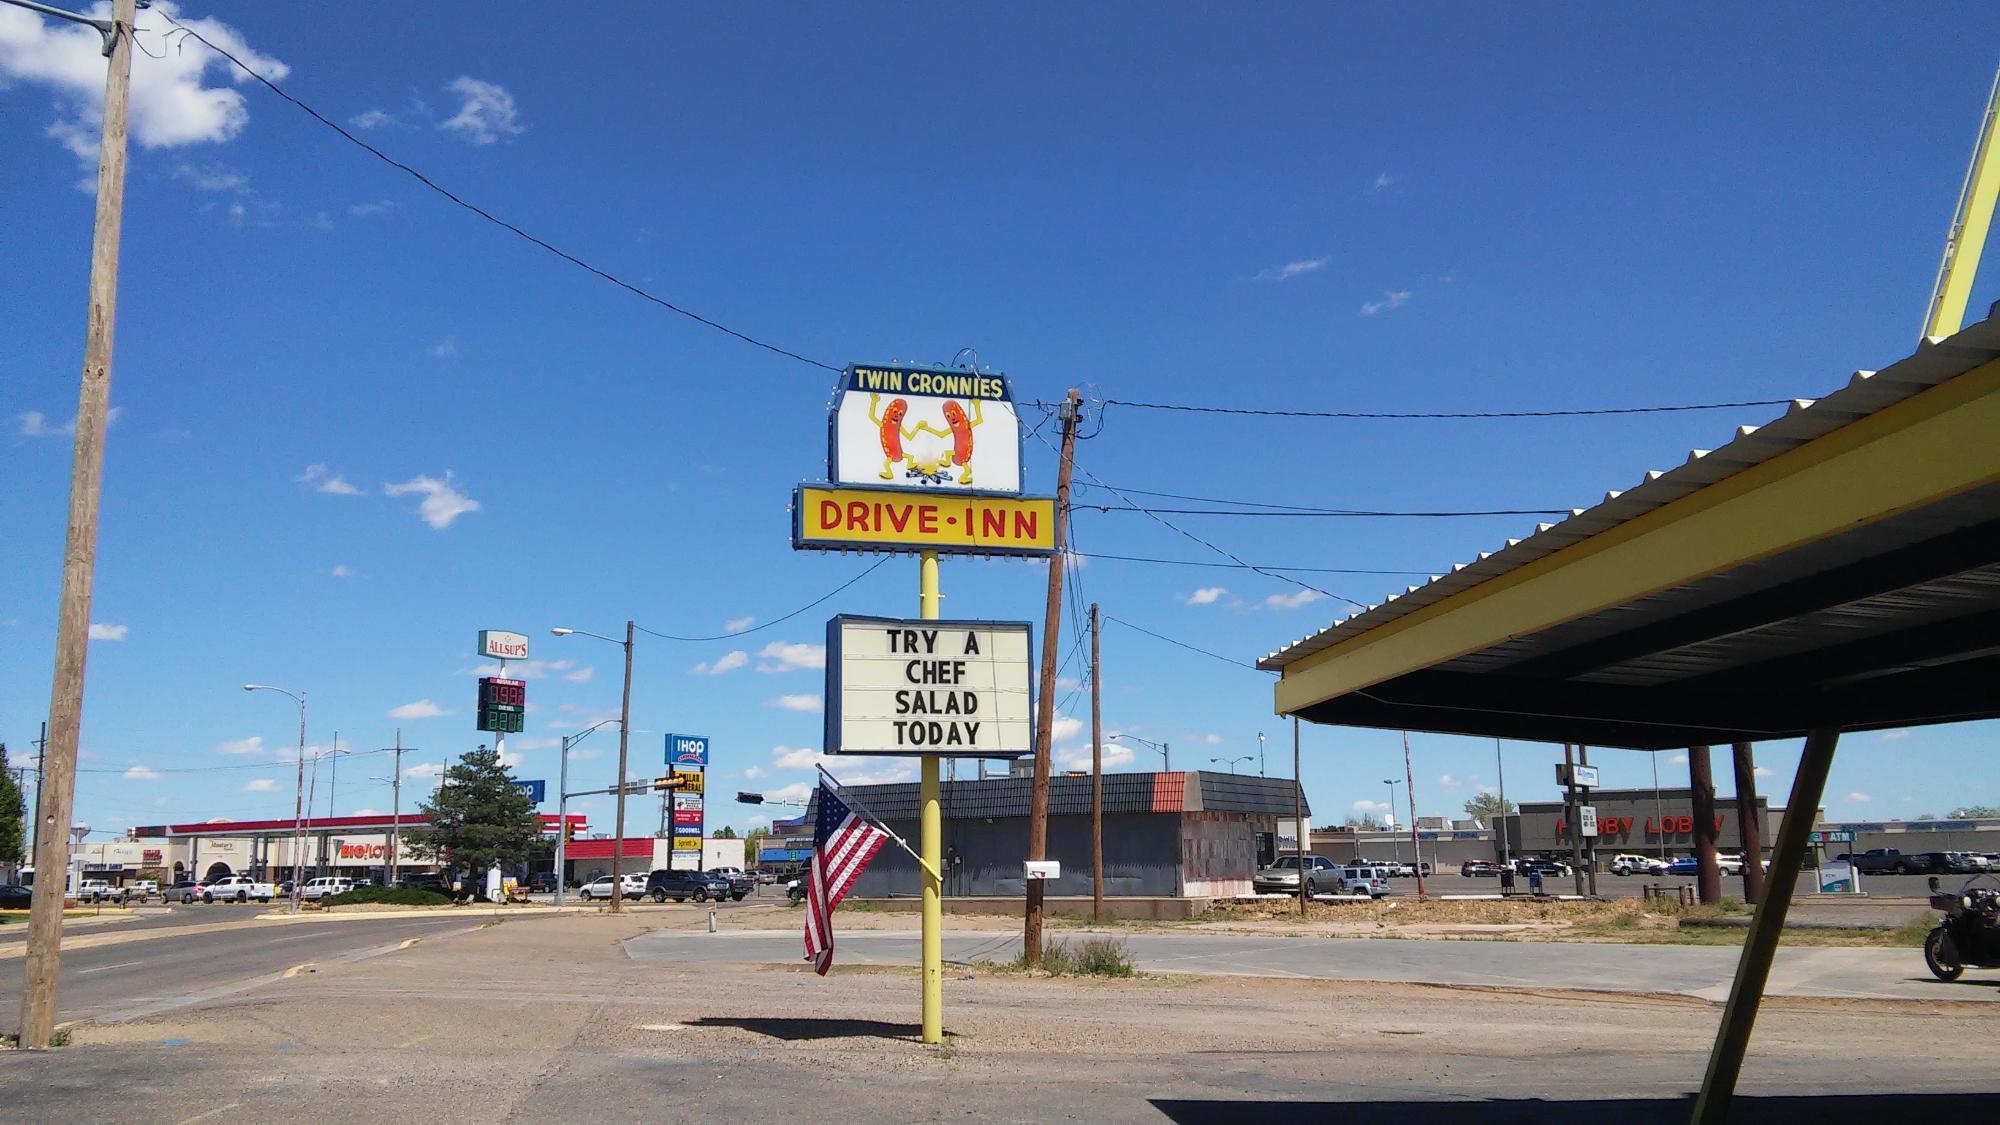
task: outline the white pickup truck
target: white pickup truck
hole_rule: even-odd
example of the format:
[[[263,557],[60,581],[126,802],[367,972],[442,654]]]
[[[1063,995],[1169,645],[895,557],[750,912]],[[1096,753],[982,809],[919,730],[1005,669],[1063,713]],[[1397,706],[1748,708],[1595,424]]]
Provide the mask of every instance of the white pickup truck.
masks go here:
[[[203,903],[222,901],[246,902],[252,899],[265,903],[273,901],[276,892],[273,884],[256,880],[249,876],[238,874],[205,883],[200,898]]]
[[[94,904],[108,901],[123,902],[127,895],[127,889],[105,880],[95,879],[87,879],[79,883],[76,894],[77,900]]]

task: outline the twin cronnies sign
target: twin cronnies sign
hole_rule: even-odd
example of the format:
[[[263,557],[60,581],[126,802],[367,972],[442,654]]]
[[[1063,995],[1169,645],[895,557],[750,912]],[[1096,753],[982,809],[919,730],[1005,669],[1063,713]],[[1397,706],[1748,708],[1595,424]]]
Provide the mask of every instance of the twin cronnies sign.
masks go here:
[[[1030,627],[1026,622],[907,620],[841,615],[828,624],[826,748],[830,754],[925,755],[992,758],[1019,756],[1033,752],[1032,700],[1029,669]]]

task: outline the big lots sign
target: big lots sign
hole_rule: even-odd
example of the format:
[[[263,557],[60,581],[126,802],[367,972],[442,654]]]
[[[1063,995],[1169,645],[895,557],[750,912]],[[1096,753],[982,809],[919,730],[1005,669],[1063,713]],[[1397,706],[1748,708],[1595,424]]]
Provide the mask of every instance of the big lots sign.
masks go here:
[[[1644,817],[1644,833],[1647,837],[1692,835],[1696,823],[1690,814]],[[1600,838],[1623,838],[1629,835],[1638,823],[1638,817],[1600,816],[1597,822]],[[1569,833],[1566,818],[1558,817],[1555,827],[1556,835],[1561,838]],[[1719,835],[1724,823],[1724,816],[1718,814],[1715,818],[1715,828]]]
[[[385,858],[387,853],[386,844],[341,844],[337,852],[340,859],[357,859],[368,860]]]

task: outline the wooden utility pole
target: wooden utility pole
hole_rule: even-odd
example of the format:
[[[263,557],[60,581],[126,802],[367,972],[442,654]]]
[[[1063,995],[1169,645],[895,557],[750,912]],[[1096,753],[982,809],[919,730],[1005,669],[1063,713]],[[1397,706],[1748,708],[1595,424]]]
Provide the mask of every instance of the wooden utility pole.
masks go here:
[[[1099,606],[1094,601],[1089,608],[1089,624],[1091,639],[1091,662],[1090,667],[1092,739],[1092,854],[1093,876],[1093,921],[1101,921],[1103,906],[1102,791],[1103,785],[1101,704],[1100,681]]]
[[[1756,903],[1762,899],[1765,877],[1762,861],[1761,818],[1758,812],[1752,743],[1745,741],[1732,743],[1732,747],[1745,902]]]
[[[1709,745],[1689,747],[1688,755],[1695,854],[1697,865],[1697,894],[1699,902],[1706,904],[1718,903],[1721,898],[1721,880],[1717,854],[1716,804]]]
[[[622,913],[622,869],[627,787],[629,718],[635,621],[628,619],[623,645],[624,653],[624,673],[621,703],[615,830],[613,845],[612,888],[609,905],[612,914]]]
[[[1596,837],[1581,837],[1583,844],[1583,856],[1586,864],[1588,896],[1594,898],[1598,896],[1598,886],[1595,849]],[[1579,765],[1589,766],[1588,746],[1578,744]],[[1582,799],[1591,800],[1591,794],[1587,789]],[[1577,827],[1581,834],[1581,822]]]
[[[400,786],[401,770],[400,763],[403,751],[400,741],[400,728],[397,728],[394,752],[394,768],[392,772],[392,826],[387,843],[387,885],[392,888],[398,885],[398,867],[399,863],[398,848],[400,832]]]
[[[1295,812],[1295,853],[1299,878],[1299,909],[1302,917],[1306,914],[1308,897],[1306,887],[1307,870],[1305,864],[1309,831],[1303,810],[1302,781],[1300,747],[1300,729],[1298,716],[1293,716],[1294,744]]]
[[[89,293],[86,344],[75,430],[71,484],[49,719],[52,728],[43,764],[35,855],[37,872],[25,951],[25,979],[19,1040],[23,1048],[47,1047],[53,1034],[76,761],[83,697],[113,343],[127,143],[127,119],[135,0],[113,0],[112,25],[104,34],[108,59]]]
[[[1580,814],[1580,802],[1575,781],[1574,745],[1565,742],[1563,747],[1565,767],[1565,818],[1567,833],[1570,839],[1572,858],[1572,868],[1576,896],[1583,897],[1586,891],[1582,857]]]
[[[1080,392],[1071,387],[1061,408],[1063,428],[1058,475],[1054,552],[1050,557],[1042,648],[1027,859],[1035,862],[1046,858],[1047,817],[1057,662],[1070,486]],[[1024,963],[1032,969],[1041,966],[1044,879],[1025,879]]]

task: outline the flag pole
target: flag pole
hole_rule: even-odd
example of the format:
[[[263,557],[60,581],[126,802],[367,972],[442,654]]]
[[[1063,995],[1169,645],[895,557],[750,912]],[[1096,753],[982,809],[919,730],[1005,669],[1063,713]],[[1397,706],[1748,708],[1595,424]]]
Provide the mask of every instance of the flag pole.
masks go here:
[[[846,791],[840,782],[821,765],[817,765],[818,770],[825,782],[829,783],[841,800],[863,816],[878,828],[915,860],[922,869],[941,882],[941,878],[936,869],[930,864],[900,836],[890,829],[884,821]]]

